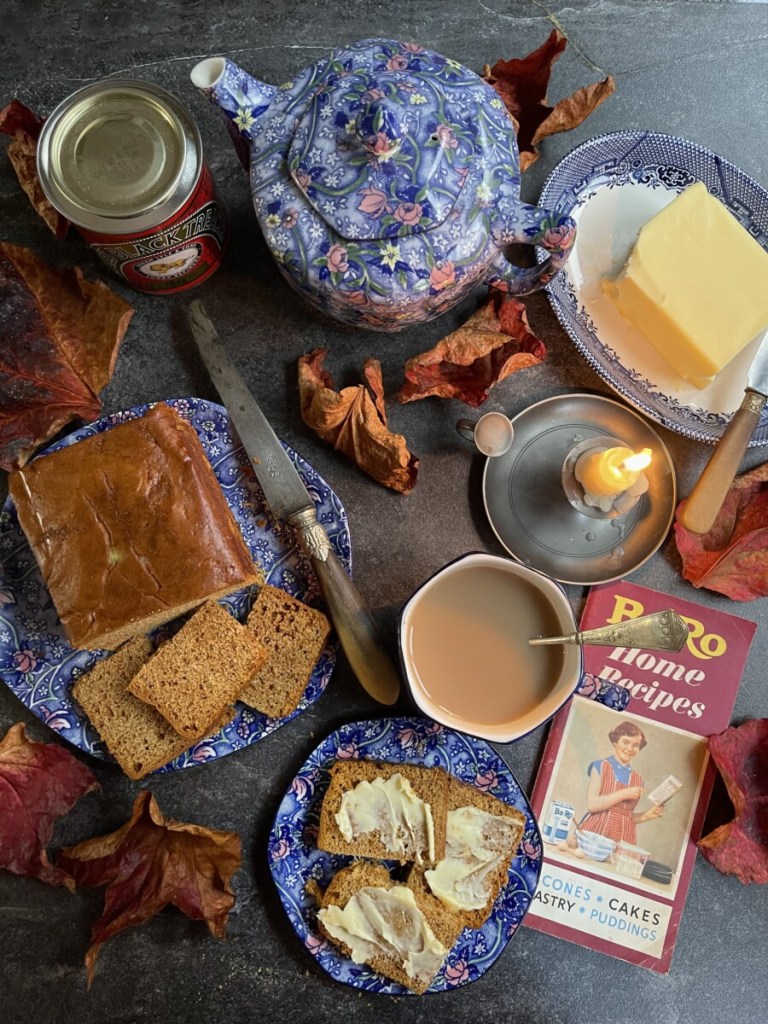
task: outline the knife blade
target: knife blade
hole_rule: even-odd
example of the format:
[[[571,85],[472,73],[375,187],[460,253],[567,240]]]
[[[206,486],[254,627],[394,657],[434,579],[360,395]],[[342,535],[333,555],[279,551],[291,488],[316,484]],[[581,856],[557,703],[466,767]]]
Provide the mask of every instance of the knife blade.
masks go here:
[[[699,479],[680,512],[679,521],[689,531],[698,534],[705,534],[712,528],[756,428],[768,397],[768,330],[763,333],[761,341],[748,371],[745,394],[739,409],[734,413]]]
[[[351,667],[361,684],[374,699],[385,705],[395,704],[400,690],[400,676],[383,643],[372,615],[337,557],[324,528],[317,519],[314,502],[276,435],[223,346],[199,299],[189,306],[189,322],[199,353],[235,427],[273,514],[294,527],[301,547],[315,571],[333,624]]]

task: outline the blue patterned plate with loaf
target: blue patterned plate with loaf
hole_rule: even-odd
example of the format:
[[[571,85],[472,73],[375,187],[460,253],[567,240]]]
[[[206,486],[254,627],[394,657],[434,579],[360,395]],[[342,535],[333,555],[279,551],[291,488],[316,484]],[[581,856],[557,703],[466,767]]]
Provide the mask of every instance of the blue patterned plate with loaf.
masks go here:
[[[368,759],[443,768],[459,779],[519,809],[526,817],[524,837],[509,870],[509,878],[482,929],[464,929],[427,992],[448,992],[479,979],[499,957],[522,921],[534,897],[542,865],[542,840],[532,809],[515,776],[487,741],[452,731],[426,718],[406,717],[349,723],[332,733],[314,751],[293,780],[278,809],[269,840],[269,864],[282,904],[301,942],[318,963],[334,980],[364,991],[403,996],[414,994],[403,986],[383,977],[365,964],[356,964],[322,936],[316,925],[316,888],[324,889],[335,873],[353,860],[317,849],[316,841],[322,800],[329,783],[329,768],[336,759]]]
[[[697,388],[678,377],[663,357],[624,319],[600,290],[601,277],[614,277],[625,264],[641,226],[694,181],[702,181],[763,247],[768,250],[768,191],[733,164],[701,146],[681,138],[649,131],[623,131],[594,137],[570,152],[555,168],[543,187],[540,204],[570,215],[577,224],[577,238],[567,265],[547,288],[554,311],[577,348],[597,373],[621,396],[657,423],[692,439],[715,444],[743,397],[748,368],[759,344],[759,337],[723,369],[706,389]],[[750,447],[768,445],[768,406],[751,440]],[[539,260],[547,256],[541,249]]]
[[[82,751],[102,759],[110,758],[103,744],[69,691],[74,681],[108,652],[73,649],[67,640],[33,554],[20,528],[13,503],[8,499],[0,515],[0,676],[23,704],[52,729]],[[267,582],[312,606],[320,603],[319,585],[290,528],[273,518],[241,445],[233,436],[230,418],[222,406],[194,397],[166,401],[194,427],[257,566],[261,567]],[[335,663],[335,647],[328,646],[316,665],[296,712],[277,720],[238,703],[234,719],[213,736],[204,739],[157,772],[162,773],[198,765],[254,743],[312,705],[325,691]],[[338,557],[349,573],[351,566],[351,548],[345,510],[330,486],[288,445],[284,446],[312,497]],[[77,430],[49,447],[49,452],[104,431],[124,421],[142,416],[150,406],[143,405],[105,417]],[[251,604],[253,587],[220,599],[243,622]]]

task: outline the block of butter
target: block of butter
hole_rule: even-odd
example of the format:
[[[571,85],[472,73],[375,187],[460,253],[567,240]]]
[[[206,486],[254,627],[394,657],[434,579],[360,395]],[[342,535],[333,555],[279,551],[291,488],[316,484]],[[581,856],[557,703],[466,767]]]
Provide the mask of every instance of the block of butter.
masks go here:
[[[719,200],[710,195],[704,183],[696,181],[644,225],[625,266],[615,280],[602,279],[601,288],[631,325],[638,329],[680,376],[702,389],[768,325],[768,254]]]

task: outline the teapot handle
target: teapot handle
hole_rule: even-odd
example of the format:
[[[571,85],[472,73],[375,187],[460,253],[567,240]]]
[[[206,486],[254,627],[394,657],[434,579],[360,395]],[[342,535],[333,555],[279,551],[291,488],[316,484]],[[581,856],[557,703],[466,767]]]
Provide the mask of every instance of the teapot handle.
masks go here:
[[[567,215],[520,203],[516,208],[513,223],[507,223],[496,238],[501,249],[490,265],[485,283],[500,290],[516,295],[523,295],[544,287],[566,263],[576,237],[576,225],[573,219]],[[550,252],[548,259],[534,267],[521,268],[509,262],[502,247],[515,243],[529,244],[542,247]]]

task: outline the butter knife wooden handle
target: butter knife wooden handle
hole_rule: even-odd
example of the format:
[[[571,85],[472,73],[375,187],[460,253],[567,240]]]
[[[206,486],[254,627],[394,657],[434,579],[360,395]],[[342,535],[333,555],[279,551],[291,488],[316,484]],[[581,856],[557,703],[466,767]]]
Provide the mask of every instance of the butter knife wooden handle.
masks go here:
[[[368,694],[382,704],[391,705],[397,701],[400,690],[400,674],[385,647],[375,622],[361,595],[347,574],[331,545],[325,530],[317,520],[314,508],[302,510],[289,518],[289,522],[296,528],[299,541],[312,566],[320,584],[328,611],[345,654],[355,675]]]
[[[728,424],[701,476],[695,485],[678,518],[685,529],[697,534],[707,533],[712,527],[730,487],[737,473],[742,459],[760,419],[761,412],[766,402],[766,396],[755,391],[747,390],[741,405]]]

